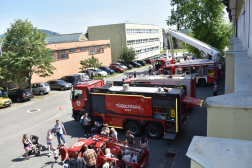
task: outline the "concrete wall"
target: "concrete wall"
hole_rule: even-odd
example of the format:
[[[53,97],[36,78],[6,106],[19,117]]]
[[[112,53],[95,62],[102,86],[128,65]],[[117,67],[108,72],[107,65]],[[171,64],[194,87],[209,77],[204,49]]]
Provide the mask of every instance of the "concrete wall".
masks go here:
[[[200,165],[196,162],[193,160],[191,160],[191,168],[204,168],[204,167]]]
[[[117,60],[118,56],[118,52],[122,49],[120,48],[125,47],[126,47],[126,35],[125,24],[116,24],[112,25],[106,25],[100,26],[88,27],[88,32],[89,38],[90,40],[105,39],[110,39],[111,49],[111,54],[112,60],[113,62]],[[121,39],[119,31],[121,32],[122,36],[122,47],[121,46]]]
[[[215,137],[231,139],[249,140],[250,142],[252,139],[252,134],[250,133],[252,129],[251,119],[252,117],[252,109],[250,108],[246,108],[224,107],[208,107],[207,110],[207,136],[210,137]]]
[[[225,65],[225,94],[231,93],[235,92],[235,75],[234,77],[235,71],[235,55],[233,54],[226,54],[225,63],[226,67]]]

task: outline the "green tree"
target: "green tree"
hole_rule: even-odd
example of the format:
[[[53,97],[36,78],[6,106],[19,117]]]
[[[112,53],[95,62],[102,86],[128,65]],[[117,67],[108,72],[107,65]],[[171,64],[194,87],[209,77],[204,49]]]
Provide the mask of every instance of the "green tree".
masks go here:
[[[136,56],[136,54],[134,48],[130,47],[132,48],[125,47],[124,48],[120,50],[118,54],[120,56],[118,57],[121,61],[122,60],[126,62],[130,62],[134,60],[135,60]]]
[[[88,29],[87,32],[84,34],[87,39],[89,39],[88,34]]]
[[[187,29],[191,29],[193,34],[195,38],[208,44],[216,48],[221,51],[222,55],[224,55],[224,50],[228,44],[230,39],[233,32],[233,27],[228,21],[224,19],[224,14],[223,10],[225,7],[220,0],[171,0],[171,5],[173,8],[171,12],[171,16],[169,16],[167,21],[167,25],[177,25],[177,29],[179,30],[183,28]],[[195,52],[196,48],[194,50],[194,54],[199,55],[199,51]]]
[[[80,69],[83,70],[89,68],[97,68],[101,66],[102,62],[100,63],[98,58],[95,58],[92,54],[92,57],[87,59],[83,60],[80,61],[81,66]]]
[[[3,41],[3,49],[8,52],[3,54],[3,60],[9,59],[10,61],[6,61],[6,67],[9,74],[9,80],[17,82],[22,79],[25,83],[27,80],[31,91],[31,81],[33,74],[37,74],[41,77],[45,77],[49,76],[53,74],[53,72],[56,68],[51,64],[54,60],[52,57],[52,50],[47,48],[46,49],[47,44],[45,40],[46,36],[42,31],[33,26],[31,22],[28,19],[24,20],[18,19],[11,23],[11,27],[7,29],[6,35]]]

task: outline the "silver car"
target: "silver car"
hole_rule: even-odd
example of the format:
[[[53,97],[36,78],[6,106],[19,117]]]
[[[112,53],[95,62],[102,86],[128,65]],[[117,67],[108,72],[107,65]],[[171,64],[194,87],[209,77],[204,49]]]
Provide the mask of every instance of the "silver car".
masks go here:
[[[62,80],[51,80],[47,82],[50,86],[50,87],[53,91],[54,88],[55,90],[58,89],[62,90],[71,89],[72,87],[72,83],[68,83]]]
[[[45,82],[41,83],[32,83],[31,85],[33,94],[36,94],[43,95],[50,92],[51,90],[49,84]],[[29,89],[29,86],[27,86],[26,89]]]

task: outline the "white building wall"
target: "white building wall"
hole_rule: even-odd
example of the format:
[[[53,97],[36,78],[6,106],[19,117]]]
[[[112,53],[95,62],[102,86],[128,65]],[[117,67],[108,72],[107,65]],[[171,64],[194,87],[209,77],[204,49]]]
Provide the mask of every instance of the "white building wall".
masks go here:
[[[237,21],[237,35],[241,42],[244,50],[247,52],[250,57],[252,57],[252,30],[251,32],[252,26],[252,4],[251,0],[245,0]]]
[[[159,26],[155,25],[151,25],[133,24],[125,24],[126,34],[126,39],[127,47],[133,47],[135,50],[137,54],[137,59],[142,59],[156,55],[160,54],[160,33]],[[129,33],[128,34],[127,29],[131,29],[134,33]],[[156,30],[156,32],[149,32],[144,30]],[[141,33],[136,33],[134,31],[139,31],[139,29]],[[147,42],[142,42],[145,40],[147,40]]]

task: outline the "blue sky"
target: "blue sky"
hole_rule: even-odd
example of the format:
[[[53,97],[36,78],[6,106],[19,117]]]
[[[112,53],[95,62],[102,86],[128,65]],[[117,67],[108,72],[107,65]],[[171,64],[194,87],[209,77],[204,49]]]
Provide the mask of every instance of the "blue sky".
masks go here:
[[[162,28],[168,28],[165,21],[170,14],[171,8],[169,0],[45,0],[41,1],[33,0],[0,0],[0,34],[3,34],[10,25],[16,19],[27,19],[36,27],[40,29],[44,29],[64,34],[69,33],[86,32],[88,26],[104,25],[109,24],[123,23],[127,21],[130,23],[149,24],[153,24],[158,25]]]

